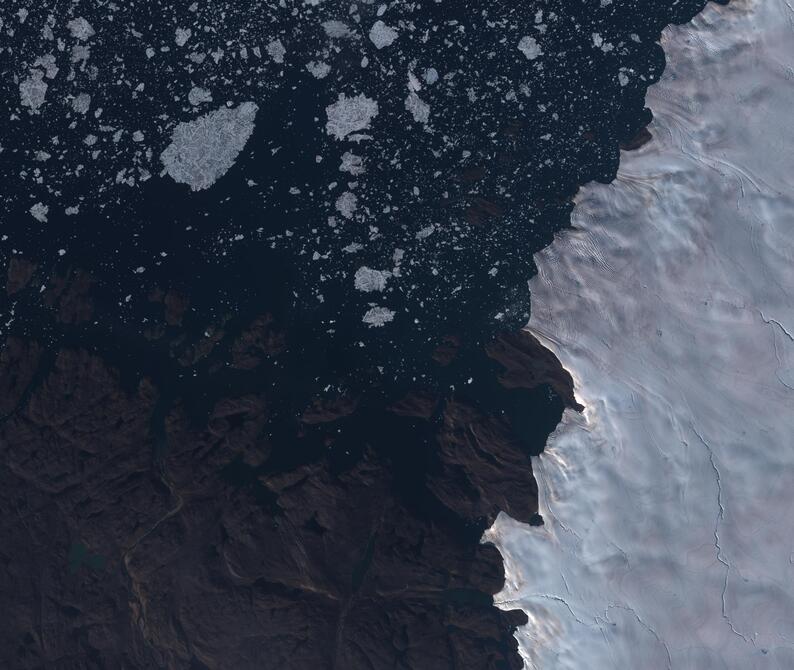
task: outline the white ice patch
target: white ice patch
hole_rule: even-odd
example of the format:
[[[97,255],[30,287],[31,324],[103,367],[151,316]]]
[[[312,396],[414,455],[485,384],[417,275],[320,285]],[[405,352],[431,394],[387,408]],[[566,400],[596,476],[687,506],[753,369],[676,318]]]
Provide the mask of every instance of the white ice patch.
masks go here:
[[[323,23],[322,25],[328,37],[335,39],[348,38],[353,36],[354,34],[345,23],[337,20],[330,20]]]
[[[46,54],[39,57],[34,61],[34,67],[39,67],[44,68],[46,77],[49,79],[54,79],[59,70],[56,64],[56,59],[54,55],[50,54]]]
[[[412,114],[414,121],[425,124],[428,122],[430,113],[430,106],[419,98],[420,97],[413,91],[406,97],[405,104],[405,108]]]
[[[337,140],[342,140],[352,133],[369,128],[370,122],[378,113],[378,103],[363,94],[348,98],[344,93],[340,93],[336,102],[326,107],[327,118],[326,129],[327,133],[334,136]]]
[[[390,322],[393,321],[395,313],[394,311],[384,307],[376,306],[368,310],[363,316],[362,321],[372,327],[381,327]]]
[[[20,103],[28,108],[35,113],[45,101],[48,85],[44,80],[44,73],[39,70],[32,70],[30,76],[23,80],[19,85]]]
[[[338,197],[335,203],[335,208],[347,219],[352,219],[357,208],[357,197],[351,191],[346,191]]]
[[[398,32],[393,28],[387,25],[383,21],[379,20],[374,23],[369,32],[369,38],[378,50],[390,46],[398,37]]]
[[[274,39],[266,45],[266,51],[275,62],[280,64],[284,62],[284,58],[286,54],[286,50],[280,39]]]
[[[86,41],[96,34],[95,33],[94,29],[86,19],[82,17],[78,17],[67,22],[67,27],[73,37],[81,41]]]
[[[45,223],[48,221],[48,217],[49,207],[41,202],[38,202],[30,208],[29,212],[33,218],[40,222]]]
[[[534,461],[544,526],[530,528],[501,515],[489,534],[505,556],[507,580],[496,602],[527,611],[531,622],[517,633],[527,667],[548,670],[635,668],[685,670],[768,670],[794,667],[794,232],[794,143],[790,115],[794,106],[792,12],[786,0],[741,0],[724,7],[711,3],[690,25],[668,28],[661,40],[667,55],[667,72],[648,94],[654,140],[637,151],[624,154],[615,183],[588,185],[578,199],[570,229],[535,257],[539,274],[531,281],[532,315],[529,326],[572,373],[584,415],[567,411],[543,454]]]
[[[391,277],[391,272],[372,269],[366,266],[362,266],[356,272],[354,278],[354,284],[356,289],[364,292],[383,291],[386,287],[388,279]]]
[[[175,32],[175,42],[177,46],[181,47],[185,45],[192,35],[192,30],[189,28],[177,28]]]
[[[91,98],[90,94],[84,93],[80,93],[73,99],[71,104],[74,111],[80,114],[86,114],[90,108]]]
[[[188,100],[191,105],[196,106],[212,101],[212,96],[210,91],[204,88],[198,87],[192,87],[188,94]]]
[[[365,173],[365,167],[363,158],[348,151],[342,155],[339,170],[355,176]]]
[[[317,79],[323,79],[330,73],[331,67],[328,63],[320,61],[311,61],[306,65],[306,69]]]
[[[530,36],[524,36],[518,41],[517,49],[523,53],[527,59],[533,60],[544,54],[536,39]]]
[[[171,143],[163,152],[160,157],[167,173],[177,182],[187,184],[195,191],[208,188],[231,168],[253,131],[255,118],[258,108],[254,102],[245,102],[235,108],[222,108],[204,115],[193,121],[179,123],[173,132]]]

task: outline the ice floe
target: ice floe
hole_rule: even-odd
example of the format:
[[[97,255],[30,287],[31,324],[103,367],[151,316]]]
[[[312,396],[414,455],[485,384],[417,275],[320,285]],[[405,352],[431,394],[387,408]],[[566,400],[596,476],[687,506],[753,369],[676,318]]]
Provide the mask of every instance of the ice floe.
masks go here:
[[[254,121],[258,108],[254,102],[245,102],[234,108],[222,108],[204,115],[195,120],[178,124],[174,130],[169,146],[161,153],[161,160],[167,173],[177,182],[187,184],[195,191],[208,188],[229,170],[244,147],[254,128]]]

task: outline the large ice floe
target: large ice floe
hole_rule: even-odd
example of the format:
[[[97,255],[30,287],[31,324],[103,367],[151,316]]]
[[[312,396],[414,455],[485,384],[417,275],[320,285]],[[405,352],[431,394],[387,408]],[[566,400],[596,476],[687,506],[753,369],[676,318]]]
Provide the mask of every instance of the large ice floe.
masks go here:
[[[171,142],[161,155],[161,160],[167,173],[177,182],[188,184],[193,191],[203,190],[210,187],[232,167],[254,130],[254,122],[258,107],[254,102],[245,102],[235,108],[222,107],[217,110],[206,114],[193,121],[179,123],[173,132]]]
[[[505,608],[523,607],[531,621],[518,634],[527,668],[563,670],[633,668],[717,669],[794,668],[794,125],[794,12],[786,0],[733,0],[728,7],[711,5],[690,24],[666,29],[662,42],[669,62],[662,80],[648,91],[654,140],[635,152],[624,153],[616,182],[586,187],[576,203],[574,226],[535,258],[540,272],[533,280],[530,330],[554,351],[574,377],[578,399],[587,407],[582,416],[569,411],[535,465],[545,526],[529,528],[502,515],[488,534],[505,556],[507,582],[496,600]]]

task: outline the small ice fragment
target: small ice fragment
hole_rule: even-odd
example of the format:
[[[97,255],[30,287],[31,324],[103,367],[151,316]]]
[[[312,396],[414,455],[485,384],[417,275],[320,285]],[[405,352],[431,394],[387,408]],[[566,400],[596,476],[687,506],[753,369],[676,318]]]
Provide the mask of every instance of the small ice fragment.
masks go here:
[[[29,211],[33,218],[42,223],[46,223],[48,219],[47,217],[49,209],[49,207],[41,202],[38,202],[32,206]]]
[[[323,79],[330,73],[331,67],[330,65],[324,62],[320,61],[312,61],[306,64],[306,68],[315,78],[319,79]]]
[[[340,195],[336,201],[335,206],[336,210],[340,212],[347,220],[352,218],[357,207],[357,197],[351,191],[346,191]]]
[[[362,266],[356,272],[354,278],[354,285],[357,290],[365,292],[382,291],[386,288],[387,281],[391,276],[391,272],[372,269],[366,266]]]
[[[212,96],[209,90],[199,87],[194,86],[188,93],[188,100],[191,105],[195,106],[212,101]]]
[[[323,23],[322,25],[328,37],[333,38],[345,38],[352,37],[353,34],[347,25],[340,21],[334,20],[330,20]]]
[[[89,109],[91,100],[91,96],[86,93],[81,93],[72,100],[72,107],[75,112],[82,114],[86,114]]]
[[[175,32],[175,42],[177,46],[181,47],[185,45],[192,35],[192,30],[189,28],[177,28]]]
[[[276,63],[283,63],[286,50],[280,39],[274,39],[266,45],[266,51]]]
[[[326,129],[327,133],[339,140],[345,139],[348,135],[357,131],[369,128],[370,121],[378,114],[378,103],[363,94],[348,98],[344,93],[340,93],[337,101],[326,107],[327,118]]]
[[[81,41],[86,41],[96,33],[88,21],[82,17],[73,19],[67,23],[67,27],[70,31],[73,37]]]
[[[38,70],[33,70],[30,76],[24,80],[19,85],[20,101],[23,106],[29,107],[31,111],[37,111],[45,101],[48,85],[43,79],[45,74]]]
[[[525,36],[520,39],[517,48],[523,53],[528,60],[533,60],[540,56],[544,54],[540,46],[534,38],[530,36]]]
[[[365,172],[364,162],[362,157],[356,155],[349,151],[341,156],[342,163],[339,168],[340,171],[347,172],[352,175],[355,176],[362,174]]]
[[[381,327],[390,322],[393,321],[395,312],[385,307],[373,307],[364,314],[362,321],[372,327]]]
[[[383,21],[379,20],[372,25],[369,33],[369,37],[377,49],[381,49],[391,45],[398,37],[398,32],[393,28],[387,25]]]
[[[414,119],[414,121],[426,124],[429,120],[430,106],[419,98],[419,97],[414,91],[410,92],[405,101],[405,108],[410,111]]]

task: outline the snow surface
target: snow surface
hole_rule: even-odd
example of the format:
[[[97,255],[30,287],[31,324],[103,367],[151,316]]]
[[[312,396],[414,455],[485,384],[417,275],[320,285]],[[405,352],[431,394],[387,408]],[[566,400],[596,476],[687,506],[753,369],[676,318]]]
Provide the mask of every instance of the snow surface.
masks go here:
[[[531,619],[517,634],[527,667],[560,670],[632,668],[721,669],[794,668],[794,232],[794,140],[790,117],[794,104],[794,13],[785,0],[733,0],[728,7],[711,5],[689,25],[667,29],[662,40],[669,62],[663,79],[648,92],[654,140],[637,151],[624,154],[615,183],[587,186],[577,203],[572,228],[536,257],[539,273],[532,281],[532,316],[528,326],[572,372],[584,415],[568,411],[544,452],[534,463],[545,526],[529,528],[501,514],[487,536],[505,556],[507,582],[496,600],[504,609],[523,608]]]

